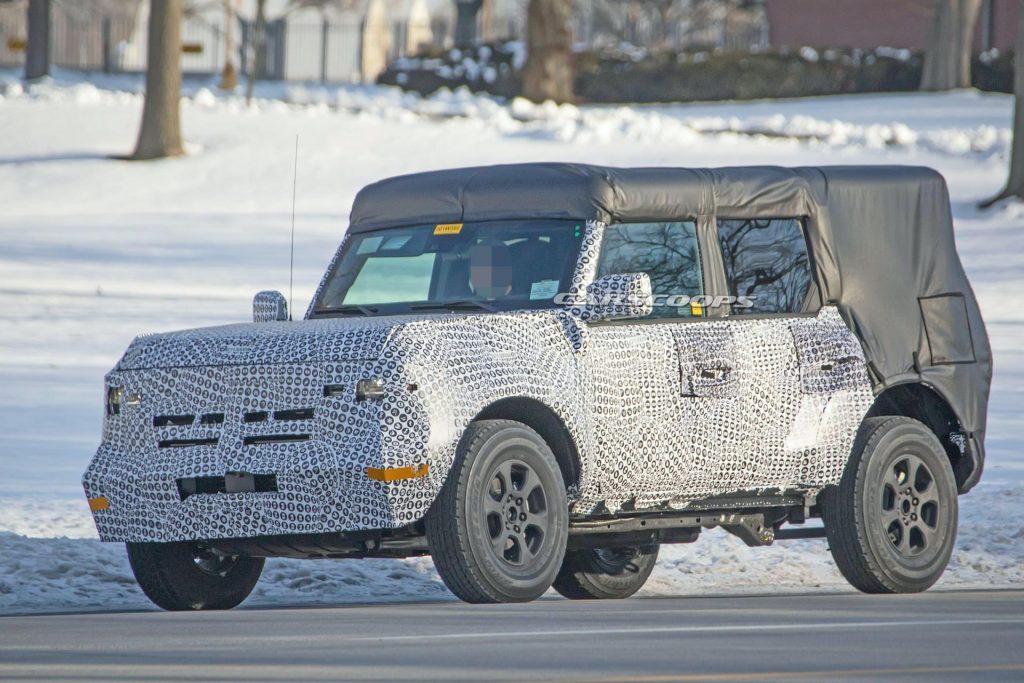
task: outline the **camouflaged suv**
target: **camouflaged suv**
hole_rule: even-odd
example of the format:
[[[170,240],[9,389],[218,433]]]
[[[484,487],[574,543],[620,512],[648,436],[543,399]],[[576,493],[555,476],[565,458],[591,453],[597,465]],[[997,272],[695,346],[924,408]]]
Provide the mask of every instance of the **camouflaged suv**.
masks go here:
[[[980,312],[955,250],[946,186],[934,170],[903,167],[620,169],[564,164],[528,164],[442,171],[386,179],[359,192],[344,239],[303,319],[291,321],[282,295],[263,291],[254,298],[254,322],[137,337],[108,376],[102,443],[83,480],[101,539],[125,543],[139,584],[156,605],[169,609],[226,609],[243,601],[258,580],[265,557],[332,558],[432,556],[442,579],[457,596],[471,602],[526,601],[553,587],[568,598],[622,598],[641,588],[655,564],[660,544],[692,542],[704,528],[720,526],[752,545],[825,535],[839,569],[854,586],[868,592],[920,591],[938,579],[950,556],[957,525],[957,496],[973,487],[981,473],[991,354]]]

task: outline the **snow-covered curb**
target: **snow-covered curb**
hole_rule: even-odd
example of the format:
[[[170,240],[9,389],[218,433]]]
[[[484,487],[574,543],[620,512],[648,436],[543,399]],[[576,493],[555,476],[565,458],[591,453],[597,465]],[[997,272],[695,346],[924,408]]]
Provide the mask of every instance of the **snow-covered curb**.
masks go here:
[[[133,579],[123,544],[103,544],[95,539],[31,538],[0,531],[0,614],[82,611],[153,609]],[[454,599],[438,578],[428,558],[402,561],[384,560],[318,561],[273,559],[268,561],[260,582],[246,604],[252,606],[353,603],[433,599]]]
[[[104,544],[93,538],[38,538],[0,531],[0,614],[78,610],[123,610],[152,608],[134,582],[122,544]],[[663,547],[657,569],[641,594],[665,596],[851,590],[833,564],[824,540],[781,542],[767,548],[748,548],[737,539],[720,531],[706,532],[696,544]],[[369,602],[454,599],[438,577],[428,557],[405,560],[270,560],[247,606],[362,603]],[[948,570],[938,585],[939,589],[1013,587],[1024,587],[1024,523],[1017,513],[1019,499],[1024,495],[1024,482],[1002,485],[982,485],[961,500],[961,521],[958,542]],[[46,513],[46,502],[22,506],[23,518],[17,521],[10,514],[0,525],[23,529],[33,528],[28,518]],[[84,512],[64,526],[75,535],[90,532]],[[69,512],[70,502],[55,504],[49,517]]]

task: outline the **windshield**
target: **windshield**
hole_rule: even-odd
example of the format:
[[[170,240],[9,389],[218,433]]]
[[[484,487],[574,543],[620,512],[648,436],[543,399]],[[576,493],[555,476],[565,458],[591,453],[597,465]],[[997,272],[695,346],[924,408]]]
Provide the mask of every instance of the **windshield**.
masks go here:
[[[440,310],[457,309],[504,310],[547,308],[553,307],[552,299],[567,288],[571,279],[585,225],[579,221],[534,221],[443,224],[381,230],[352,236],[346,245],[316,303],[314,314],[382,315],[434,309]]]

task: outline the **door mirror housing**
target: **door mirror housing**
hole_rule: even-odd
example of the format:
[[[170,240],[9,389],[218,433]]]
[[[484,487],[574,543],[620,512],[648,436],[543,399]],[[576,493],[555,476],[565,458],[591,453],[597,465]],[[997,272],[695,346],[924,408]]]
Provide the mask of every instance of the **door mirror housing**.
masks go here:
[[[653,309],[651,279],[647,273],[625,273],[608,275],[595,280],[585,289],[585,301],[574,308],[583,320],[594,321],[644,318],[650,315]]]
[[[254,296],[253,303],[253,322],[258,323],[281,321],[286,321],[289,319],[288,314],[288,305],[284,295],[277,291],[261,291]]]

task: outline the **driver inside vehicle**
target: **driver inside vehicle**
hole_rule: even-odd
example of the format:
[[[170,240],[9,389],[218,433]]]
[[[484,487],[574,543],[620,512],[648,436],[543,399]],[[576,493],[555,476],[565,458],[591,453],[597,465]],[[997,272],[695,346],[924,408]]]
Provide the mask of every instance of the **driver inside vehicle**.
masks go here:
[[[477,243],[468,249],[469,264],[469,282],[472,292],[483,299],[491,300],[506,296],[511,292],[513,279],[513,262],[511,250],[506,244],[499,242],[485,243]]]

